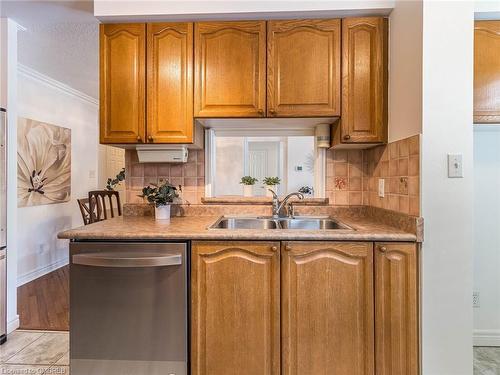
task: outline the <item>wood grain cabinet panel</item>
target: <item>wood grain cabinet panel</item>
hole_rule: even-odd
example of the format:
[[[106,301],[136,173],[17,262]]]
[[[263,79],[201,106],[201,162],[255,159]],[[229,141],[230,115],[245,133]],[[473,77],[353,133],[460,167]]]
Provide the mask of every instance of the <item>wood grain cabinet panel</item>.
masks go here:
[[[376,328],[376,361],[377,375],[415,375],[419,374],[418,357],[418,306],[417,249],[416,244],[406,243],[380,243],[375,245],[375,300],[376,312],[375,316]]]
[[[136,143],[144,140],[145,134],[145,73],[146,57],[145,53],[146,35],[146,24],[100,24],[100,143]]]
[[[268,116],[289,117],[336,116],[340,115],[340,59],[341,25],[340,20],[336,19],[328,20],[303,20],[269,21],[268,26],[267,53],[267,86]]]
[[[373,284],[373,243],[307,242],[287,242],[282,251],[282,337],[283,375],[374,375],[374,307]]]
[[[500,123],[500,21],[475,21],[474,44],[474,123]]]
[[[346,18],[342,20],[342,103],[341,126],[341,143],[378,143],[387,141],[387,20],[379,17],[369,17],[367,18]]]
[[[280,263],[279,242],[226,242],[192,242],[192,310],[191,375],[280,375]]]
[[[148,142],[161,143],[193,143],[193,23],[152,23],[147,25],[147,138]]]
[[[266,21],[242,21],[240,22],[200,22],[195,24],[195,117],[265,117],[266,79]]]

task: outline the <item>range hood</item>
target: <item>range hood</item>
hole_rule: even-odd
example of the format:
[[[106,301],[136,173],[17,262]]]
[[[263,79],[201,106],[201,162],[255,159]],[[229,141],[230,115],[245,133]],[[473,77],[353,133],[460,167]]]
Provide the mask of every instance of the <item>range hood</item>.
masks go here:
[[[155,144],[157,145],[137,145],[136,150],[138,157],[139,163],[186,163],[188,159],[188,149],[186,145],[173,145],[169,144],[161,145]]]

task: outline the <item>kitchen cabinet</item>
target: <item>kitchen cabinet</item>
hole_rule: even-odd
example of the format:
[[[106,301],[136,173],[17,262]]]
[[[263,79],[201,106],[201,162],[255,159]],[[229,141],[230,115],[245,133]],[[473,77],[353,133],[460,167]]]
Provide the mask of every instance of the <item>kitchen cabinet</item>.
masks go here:
[[[159,143],[193,143],[193,23],[152,23],[147,25],[147,132],[148,142]]]
[[[333,138],[334,146],[345,144],[364,144],[383,143],[387,142],[387,47],[388,33],[387,19],[380,17],[368,17],[366,18],[346,18],[342,20],[342,106],[341,119],[338,125],[333,127]]]
[[[475,21],[474,38],[474,123],[500,123],[500,21]]]
[[[195,24],[195,96],[194,101],[195,117],[265,117],[266,85],[266,21],[240,21],[238,22],[199,22]]]
[[[145,81],[145,62],[146,24],[100,24],[100,143],[136,143],[145,140],[145,108],[146,104]]]
[[[257,241],[193,241],[192,246],[192,277],[191,348],[192,374],[201,375],[224,374],[242,374],[327,375],[331,374],[354,375],[417,375],[419,370],[418,321],[418,246],[414,243],[392,243],[316,241],[261,242]]]
[[[107,144],[178,143],[201,145],[202,136],[193,121],[193,23],[152,23],[150,24],[104,24],[100,26],[100,91],[100,143]]]
[[[340,116],[340,66],[341,24],[339,19],[333,19],[319,20],[301,20],[267,21],[267,116],[272,117],[295,117]]]
[[[417,245],[410,243],[376,243],[375,248],[375,297],[376,361],[377,375],[415,375],[419,374],[418,355],[418,270]]]
[[[373,280],[373,243],[311,242],[286,242],[282,251],[282,315],[283,375],[321,374],[372,375],[374,371],[374,313]]]
[[[191,285],[192,301],[191,324],[192,337],[191,344],[191,374],[196,375],[261,375],[280,375],[280,243],[251,241],[235,242],[226,241],[220,242],[205,242],[193,241],[192,246],[192,264]]]

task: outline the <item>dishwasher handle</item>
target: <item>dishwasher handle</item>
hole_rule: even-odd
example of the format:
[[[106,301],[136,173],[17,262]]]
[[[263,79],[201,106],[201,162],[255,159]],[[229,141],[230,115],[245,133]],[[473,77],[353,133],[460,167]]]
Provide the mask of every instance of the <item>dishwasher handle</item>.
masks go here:
[[[155,267],[174,266],[182,264],[182,254],[162,254],[126,253],[112,251],[114,252],[107,252],[87,253],[77,254],[72,256],[72,263],[78,265],[101,267],[129,268],[144,267]]]

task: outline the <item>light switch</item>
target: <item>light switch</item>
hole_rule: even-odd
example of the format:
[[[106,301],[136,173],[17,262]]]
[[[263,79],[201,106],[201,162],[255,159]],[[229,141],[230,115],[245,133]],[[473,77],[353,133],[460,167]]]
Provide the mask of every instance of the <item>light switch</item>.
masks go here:
[[[448,154],[448,177],[451,178],[463,178],[463,167],[462,154]]]
[[[385,198],[385,179],[379,179],[378,182],[378,196],[383,198],[384,196]]]

